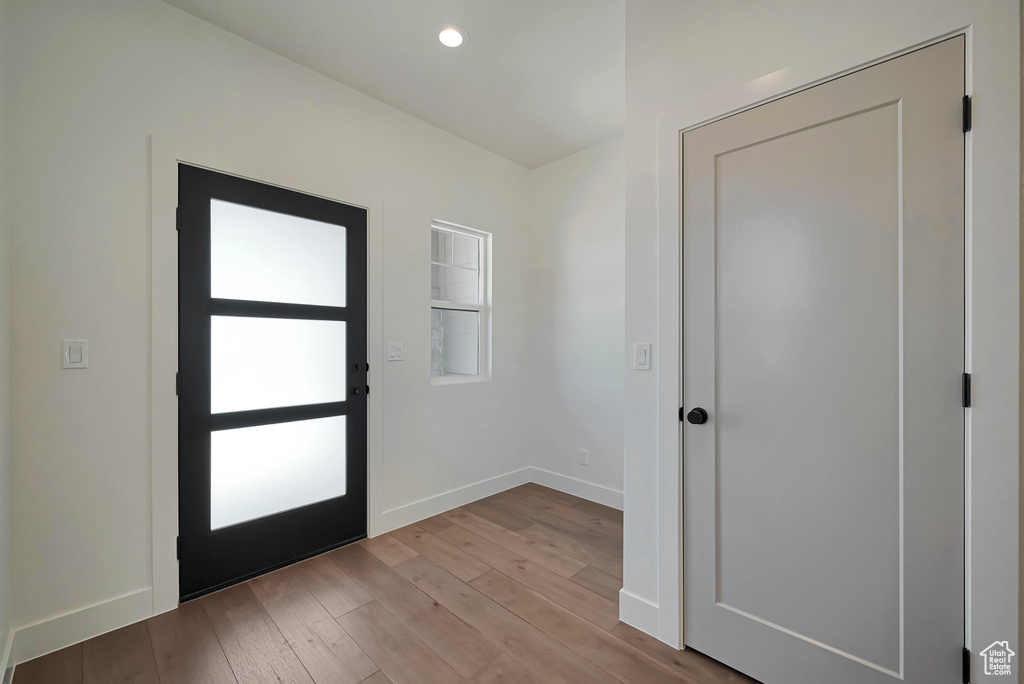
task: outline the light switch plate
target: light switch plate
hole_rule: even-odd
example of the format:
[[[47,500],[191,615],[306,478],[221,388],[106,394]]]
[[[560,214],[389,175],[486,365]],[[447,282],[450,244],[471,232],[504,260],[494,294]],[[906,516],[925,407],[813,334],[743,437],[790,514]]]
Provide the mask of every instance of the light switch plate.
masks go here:
[[[651,371],[651,343],[635,343],[634,348],[634,370],[647,371]]]
[[[88,340],[62,340],[62,364],[64,369],[83,369],[88,368]]]
[[[387,343],[386,348],[386,361],[400,361],[404,360],[404,343]]]

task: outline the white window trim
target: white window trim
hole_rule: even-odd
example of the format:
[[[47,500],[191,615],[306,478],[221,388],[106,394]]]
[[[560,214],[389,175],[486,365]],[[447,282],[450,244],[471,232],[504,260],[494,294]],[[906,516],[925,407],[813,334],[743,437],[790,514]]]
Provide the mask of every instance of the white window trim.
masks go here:
[[[478,375],[452,375],[436,377],[430,375],[431,386],[440,386],[489,382],[492,376],[491,359],[491,330],[492,326],[491,297],[492,284],[491,257],[491,247],[492,235],[486,232],[442,220],[432,220],[430,228],[477,238],[480,242],[480,274],[479,283],[481,304],[477,305],[430,299],[430,308],[469,311],[475,311],[479,313]],[[431,260],[431,265],[452,266]],[[460,269],[466,267],[453,266]]]

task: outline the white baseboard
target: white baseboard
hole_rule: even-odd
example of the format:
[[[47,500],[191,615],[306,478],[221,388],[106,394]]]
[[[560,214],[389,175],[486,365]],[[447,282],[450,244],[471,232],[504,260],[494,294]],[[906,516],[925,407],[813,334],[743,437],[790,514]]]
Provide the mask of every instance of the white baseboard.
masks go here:
[[[530,469],[532,482],[620,510],[623,510],[623,492],[558,473],[533,466]]]
[[[383,511],[376,521],[371,521],[370,536],[376,536],[514,487],[531,482],[621,510],[623,506],[623,492],[536,467],[527,467],[458,488],[399,507]]]
[[[153,616],[152,589],[146,588],[23,627],[12,633],[8,643],[6,660],[0,660],[0,665],[20,663]],[[622,508],[622,492],[536,467],[527,467],[477,482],[383,512],[371,523],[370,536],[376,536],[511,488],[532,482],[618,509]],[[657,607],[625,592],[620,592],[622,620],[648,633],[657,633]],[[638,606],[633,609],[626,608],[630,601]]]
[[[0,683],[5,684],[9,684],[13,679],[14,663],[11,657],[13,646],[15,632],[12,628],[8,633],[0,658]]]
[[[377,525],[371,524],[370,536],[377,536],[477,500],[532,481],[531,468],[527,467],[445,492],[434,496],[382,512]]]
[[[77,610],[47,619],[18,629],[13,639],[13,663],[21,663],[93,637],[151,617],[153,608],[151,589],[146,588]]]
[[[659,627],[659,609],[657,605],[633,594],[622,588],[619,593],[620,620],[648,634],[658,638]]]

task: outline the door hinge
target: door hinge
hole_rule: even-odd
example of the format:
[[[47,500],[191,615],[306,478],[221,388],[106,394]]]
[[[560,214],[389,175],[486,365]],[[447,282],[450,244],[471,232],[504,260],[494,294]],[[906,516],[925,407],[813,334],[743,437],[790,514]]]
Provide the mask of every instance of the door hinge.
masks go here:
[[[962,680],[963,684],[970,684],[971,664],[971,651],[965,647],[962,650]]]
[[[177,538],[176,536],[176,559],[180,561],[181,551],[181,539],[179,535]]]
[[[963,132],[966,133],[972,129],[972,97],[964,94],[962,102],[962,113]]]
[[[176,371],[175,378],[175,392],[176,396],[180,396],[180,373]]]
[[[366,394],[367,396],[370,392],[370,387],[368,384],[366,387]]]
[[[962,405],[965,409],[971,407],[971,373],[962,373]]]
[[[175,213],[175,227],[176,231],[180,231],[180,208],[176,206]]]

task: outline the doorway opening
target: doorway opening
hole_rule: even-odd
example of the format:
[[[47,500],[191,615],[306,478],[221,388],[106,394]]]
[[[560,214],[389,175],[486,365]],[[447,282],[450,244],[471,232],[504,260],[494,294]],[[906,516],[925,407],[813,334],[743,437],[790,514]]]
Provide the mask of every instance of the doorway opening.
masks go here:
[[[315,196],[179,163],[179,376],[179,591],[182,602],[366,536],[367,526],[366,210]]]

